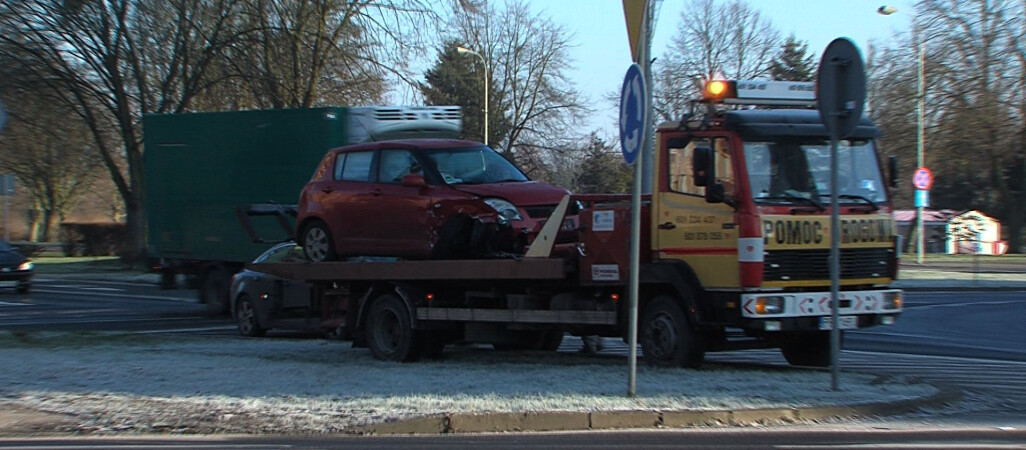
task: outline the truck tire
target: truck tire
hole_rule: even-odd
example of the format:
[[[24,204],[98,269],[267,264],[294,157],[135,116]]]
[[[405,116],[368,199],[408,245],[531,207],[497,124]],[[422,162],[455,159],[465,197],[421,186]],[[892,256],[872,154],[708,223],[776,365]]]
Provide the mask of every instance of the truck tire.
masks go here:
[[[221,267],[217,267],[207,271],[202,280],[200,288],[200,298],[201,302],[207,305],[207,310],[211,315],[222,316],[228,314],[229,310],[229,293],[231,278],[231,274],[225,269]]]
[[[301,235],[304,254],[308,260],[312,262],[333,261],[338,259],[334,244],[333,238],[329,228],[323,221],[318,220],[314,220],[305,225]]]
[[[554,329],[543,332],[539,343],[537,349],[542,351],[553,352],[557,351],[561,345],[565,334],[562,329]]]
[[[236,303],[235,314],[236,322],[241,335],[249,337],[261,337],[265,335],[267,330],[260,325],[255,306],[247,294],[241,294]]]
[[[374,357],[380,360],[403,362],[417,361],[421,355],[423,340],[417,339],[411,325],[411,319],[409,311],[404,302],[396,294],[388,293],[377,297],[369,307],[365,329],[368,346]]]
[[[699,368],[703,362],[705,348],[700,335],[693,330],[682,308],[671,297],[661,296],[654,299],[645,306],[639,326],[644,360],[648,364],[653,366]]]
[[[796,366],[819,367],[823,368],[831,366],[831,355],[830,334],[829,330],[805,333],[794,333],[787,336],[781,343],[781,353],[789,364]],[[841,336],[843,340],[843,330]]]

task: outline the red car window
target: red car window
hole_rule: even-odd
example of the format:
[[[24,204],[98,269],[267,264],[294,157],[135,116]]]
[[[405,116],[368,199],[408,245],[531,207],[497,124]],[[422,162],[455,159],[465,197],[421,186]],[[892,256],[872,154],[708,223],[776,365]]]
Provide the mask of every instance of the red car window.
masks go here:
[[[373,181],[371,174],[371,164],[373,157],[373,151],[365,151],[361,152],[355,152],[347,153],[342,171],[342,181],[353,181],[366,182]]]

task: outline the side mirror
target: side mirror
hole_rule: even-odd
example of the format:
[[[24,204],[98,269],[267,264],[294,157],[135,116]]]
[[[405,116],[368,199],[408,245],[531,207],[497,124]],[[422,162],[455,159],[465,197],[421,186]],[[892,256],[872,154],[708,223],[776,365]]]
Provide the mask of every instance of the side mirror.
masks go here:
[[[695,147],[692,166],[696,186],[705,186],[705,198],[707,203],[721,203],[726,200],[725,189],[723,185],[716,182],[715,173],[716,175],[715,158],[713,152],[709,147]]]
[[[695,147],[692,162],[692,170],[696,186],[708,186],[710,179],[710,175],[715,173],[711,149],[708,147]]]
[[[401,182],[402,186],[423,188],[428,186],[422,174],[407,174],[402,177]]]
[[[888,181],[891,188],[898,188],[898,158],[895,156],[890,156],[888,159]]]

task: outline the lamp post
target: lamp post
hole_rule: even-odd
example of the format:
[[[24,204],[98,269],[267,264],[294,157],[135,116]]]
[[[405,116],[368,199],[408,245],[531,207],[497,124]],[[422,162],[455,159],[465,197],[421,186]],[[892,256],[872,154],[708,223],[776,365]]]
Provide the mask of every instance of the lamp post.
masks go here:
[[[475,55],[481,59],[484,69],[484,131],[483,142],[487,147],[488,143],[488,123],[489,101],[489,87],[490,81],[487,62],[481,54],[473,50],[458,45],[457,49],[458,53],[467,53]]]
[[[918,83],[917,98],[917,168],[925,167],[924,149],[925,145],[924,123],[925,109],[925,92],[924,43],[920,42],[917,47],[917,59],[918,63],[917,78]],[[917,263],[923,265],[924,229],[924,208],[923,203],[918,203],[917,208]],[[895,13],[899,10],[894,7],[885,5],[878,8],[877,12],[882,15],[890,15]]]

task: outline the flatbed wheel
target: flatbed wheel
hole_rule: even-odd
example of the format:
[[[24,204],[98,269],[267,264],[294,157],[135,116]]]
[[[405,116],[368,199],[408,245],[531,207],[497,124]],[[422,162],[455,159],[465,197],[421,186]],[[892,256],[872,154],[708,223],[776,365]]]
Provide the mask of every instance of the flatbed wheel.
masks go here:
[[[671,297],[661,296],[654,299],[645,306],[639,326],[639,333],[645,362],[654,366],[698,368],[704,360],[704,345],[699,334],[693,330],[682,308]]]
[[[394,294],[382,294],[374,300],[369,309],[366,325],[366,334],[368,346],[375,358],[382,360],[405,362],[418,360],[421,355],[423,341],[415,339],[415,332],[411,326],[411,320],[409,311],[404,302]]]

